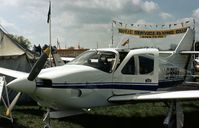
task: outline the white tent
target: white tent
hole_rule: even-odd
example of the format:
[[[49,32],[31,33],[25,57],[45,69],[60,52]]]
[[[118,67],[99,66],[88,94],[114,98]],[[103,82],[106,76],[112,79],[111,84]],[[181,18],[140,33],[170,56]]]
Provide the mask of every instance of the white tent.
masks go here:
[[[30,50],[26,49],[21,46],[16,42],[10,38],[8,34],[6,34],[1,28],[0,31],[0,67],[2,67],[15,70],[26,72],[30,72],[32,66],[34,61],[34,55]],[[11,98],[17,94],[13,92],[13,91],[10,91],[9,94],[11,97]],[[28,99],[28,100],[30,99],[26,97],[28,96],[22,96],[21,100],[23,101]],[[12,80],[14,78],[8,77],[6,77],[6,81],[8,82]]]

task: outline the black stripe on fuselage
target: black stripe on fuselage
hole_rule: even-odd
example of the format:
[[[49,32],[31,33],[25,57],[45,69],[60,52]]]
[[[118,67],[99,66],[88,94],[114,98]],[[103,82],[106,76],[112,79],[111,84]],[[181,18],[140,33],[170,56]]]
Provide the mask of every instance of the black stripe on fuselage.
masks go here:
[[[159,83],[142,83],[124,82],[106,82],[88,83],[53,83],[49,85],[46,85],[42,82],[37,82],[37,87],[48,88],[57,88],[74,89],[122,89],[139,90],[144,90],[155,91],[159,88],[162,88],[171,87],[178,84],[182,83],[184,81],[159,81]]]

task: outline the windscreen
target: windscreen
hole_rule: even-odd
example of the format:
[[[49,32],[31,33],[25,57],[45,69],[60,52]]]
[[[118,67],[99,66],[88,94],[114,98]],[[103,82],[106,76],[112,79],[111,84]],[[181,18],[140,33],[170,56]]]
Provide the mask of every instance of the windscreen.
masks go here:
[[[96,68],[102,71],[110,73],[111,72],[112,72],[113,65],[115,61],[115,56],[116,56],[114,52],[100,51],[89,51],[85,52],[72,61],[67,64],[83,65],[89,66],[95,68]]]

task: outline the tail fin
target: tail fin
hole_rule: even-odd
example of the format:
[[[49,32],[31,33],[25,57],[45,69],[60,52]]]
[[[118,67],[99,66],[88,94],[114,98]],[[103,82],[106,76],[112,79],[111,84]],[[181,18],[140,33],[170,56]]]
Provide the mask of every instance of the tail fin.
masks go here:
[[[178,45],[175,50],[175,53],[180,53],[182,51],[191,51],[193,47],[193,45],[195,41],[195,31],[193,29],[189,28],[188,28],[186,32]]]
[[[187,69],[187,67],[189,63],[191,56],[191,54],[183,55],[180,53],[183,51],[190,51],[194,48],[193,47],[195,40],[195,33],[193,29],[189,28],[188,28],[186,32],[177,46],[175,50],[171,56],[167,58],[168,60],[166,61],[168,61],[179,67]]]

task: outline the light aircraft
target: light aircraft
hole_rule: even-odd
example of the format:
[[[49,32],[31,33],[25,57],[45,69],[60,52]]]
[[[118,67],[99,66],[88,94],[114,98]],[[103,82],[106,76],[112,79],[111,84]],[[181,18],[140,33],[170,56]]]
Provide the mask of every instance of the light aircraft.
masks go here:
[[[196,54],[191,51],[194,43],[194,29],[188,28],[185,34],[180,42],[177,46],[174,51],[161,51],[156,48],[124,49],[117,48],[95,49],[88,50],[70,62],[65,65],[51,68],[42,69],[48,57],[49,49],[46,49],[34,66],[30,73],[26,73],[3,68],[0,68],[0,73],[17,78],[6,85],[8,87],[17,91],[25,93],[29,95],[41,106],[48,108],[44,119],[46,123],[45,127],[50,127],[49,120],[50,117],[57,118],[73,115],[81,113],[83,109],[87,109],[100,106],[106,106],[115,105],[140,101],[165,101],[170,103],[168,115],[165,119],[164,123],[168,127],[170,124],[171,116],[175,109],[178,117],[178,127],[183,127],[183,114],[179,106],[178,101],[189,99],[199,98],[199,90],[180,90],[176,88],[183,84],[187,75],[187,70],[191,57],[191,53]]]

